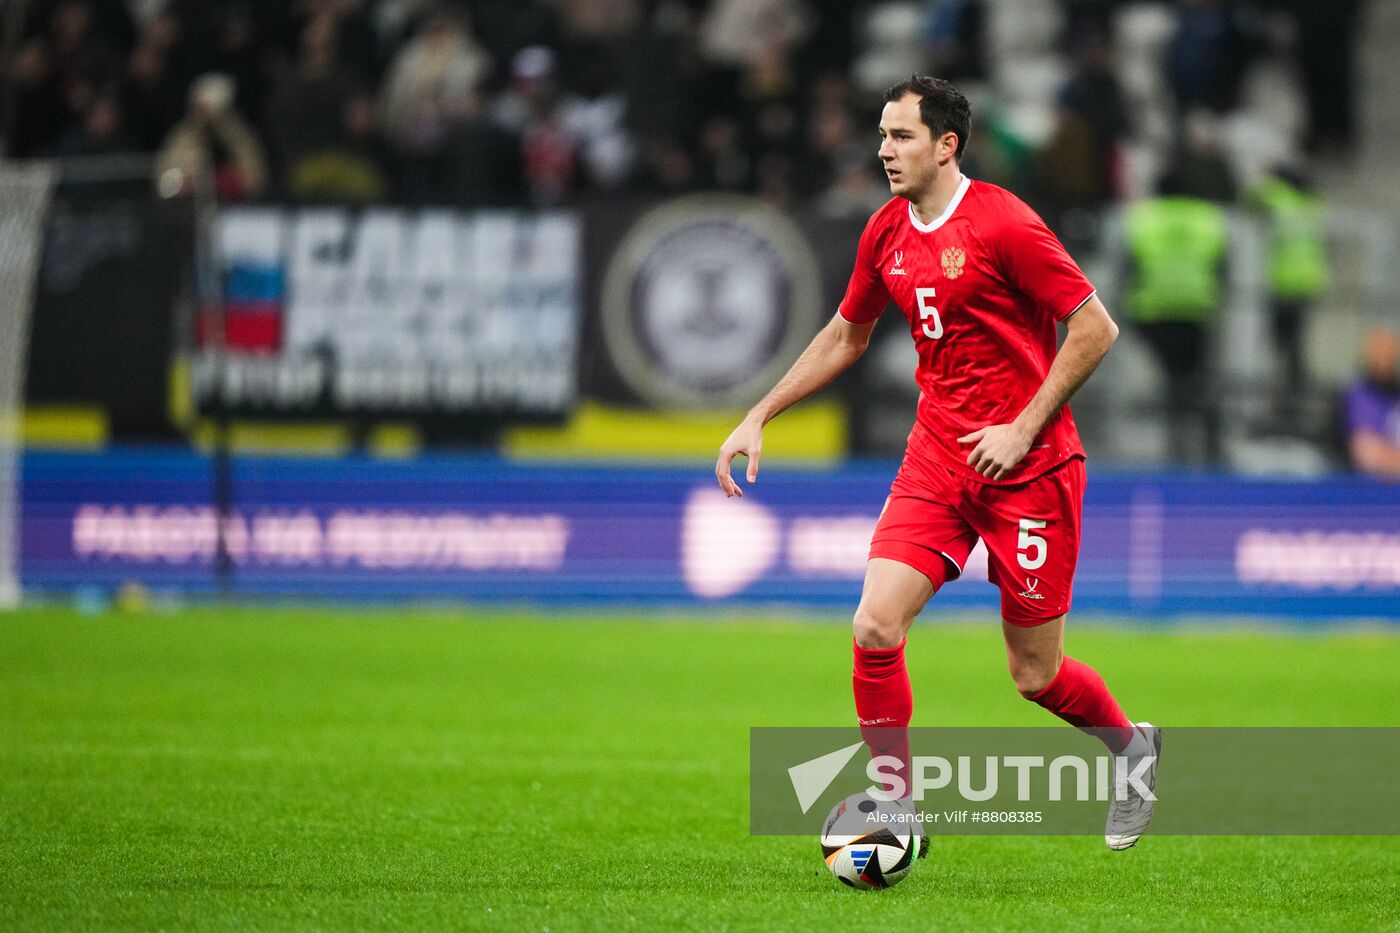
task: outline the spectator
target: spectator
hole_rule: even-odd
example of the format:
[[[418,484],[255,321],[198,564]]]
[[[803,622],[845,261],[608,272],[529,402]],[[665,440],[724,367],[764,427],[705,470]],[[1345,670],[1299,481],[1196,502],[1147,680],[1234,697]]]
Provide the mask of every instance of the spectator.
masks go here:
[[[549,49],[538,45],[522,49],[512,60],[510,87],[499,97],[492,111],[496,122],[522,137],[524,173],[533,200],[539,204],[558,204],[582,190],[607,190],[621,184],[631,167],[632,147],[625,128],[626,101],[621,93],[614,90],[606,61],[602,57],[582,64],[580,72],[573,76],[577,91],[561,96],[556,55]]]
[[[1166,60],[1168,82],[1181,109],[1204,107],[1219,113],[1237,107],[1242,78],[1259,45],[1259,24],[1257,14],[1246,4],[1237,4],[1229,0],[1185,0],[1179,7],[1177,29],[1169,44]]]
[[[1365,4],[1364,0],[1331,0],[1325,4],[1312,0],[1285,0],[1298,21],[1299,58],[1309,113],[1309,130],[1304,140],[1311,151],[1328,150],[1343,154],[1349,151],[1355,140],[1357,34]]]
[[[692,191],[697,185],[697,168],[689,149],[675,138],[654,140],[644,145],[630,182],[631,187],[638,192],[660,196],[675,195]]]
[[[290,190],[304,160],[317,157],[339,146],[345,134],[347,111],[356,93],[355,81],[339,65],[334,19],[323,15],[310,19],[302,35],[298,59],[294,67],[279,76],[267,111],[268,139],[281,190]]]
[[[986,14],[982,0],[936,0],[931,4],[926,31],[931,73],[959,84],[987,79],[988,71],[986,61]]]
[[[6,73],[0,79],[7,87],[8,154],[21,157],[52,155],[61,138],[71,142],[80,128],[94,93],[120,76],[124,39],[129,38],[130,18],[124,18],[124,9],[107,2],[97,9],[93,0],[60,0],[51,4],[35,5],[30,14],[30,30],[5,64]],[[95,27],[95,19],[113,25],[107,34]],[[13,26],[17,17],[11,16],[4,25]]]
[[[754,57],[743,72],[738,84],[739,106],[747,125],[747,130],[757,159],[774,152],[793,158],[799,154],[801,128],[799,91],[801,83],[788,48],[775,40],[753,51]]]
[[[99,93],[90,100],[83,115],[81,125],[68,131],[59,141],[56,150],[59,156],[90,156],[135,152],[136,146],[125,131],[120,100],[114,92]]]
[[[548,47],[533,46],[520,50],[511,59],[509,85],[496,98],[491,107],[491,116],[495,122],[517,135],[523,133],[531,121],[554,106],[558,93],[555,55]]]
[[[440,202],[455,170],[450,145],[455,133],[465,124],[475,119],[482,108],[477,93],[490,67],[490,56],[473,40],[465,19],[439,12],[426,20],[418,34],[394,56],[380,97],[381,123],[401,166],[401,194],[412,203]]]
[[[1074,215],[1100,208],[1111,198],[1111,192],[1092,127],[1081,116],[1061,108],[1056,115],[1051,135],[1035,154],[1032,165],[1034,201],[1049,226],[1063,239],[1071,240],[1067,246],[1073,253],[1086,244],[1065,235],[1074,227]]]
[[[1343,398],[1343,424],[1350,462],[1354,469],[1381,479],[1400,480],[1400,337],[1394,330],[1378,327],[1366,333],[1363,344],[1363,372],[1347,389]]]
[[[1034,156],[1032,188],[1037,206],[1073,255],[1097,246],[1098,225],[1094,214],[1115,199],[1119,190],[1120,148],[1128,135],[1129,124],[1124,96],[1114,68],[1114,49],[1106,31],[1094,29],[1078,33],[1074,41],[1075,71],[1061,90],[1051,136]]]
[[[1291,408],[1291,401],[1306,393],[1310,381],[1303,343],[1305,318],[1310,307],[1328,286],[1330,275],[1323,223],[1324,214],[1322,201],[1312,191],[1308,179],[1300,172],[1288,167],[1278,167],[1247,192],[1246,203],[1263,215],[1268,227],[1270,246],[1268,277],[1273,333],[1284,362],[1285,382],[1280,391],[1280,410]]]
[[[971,144],[965,158],[964,174],[1015,190],[1026,189],[1036,201],[1040,202],[1040,194],[1029,179],[1035,164],[1037,152],[1012,113],[993,101],[980,109],[975,144]]]
[[[1208,334],[1221,302],[1226,241],[1226,217],[1220,205],[1180,193],[1167,178],[1158,197],[1129,206],[1125,218],[1133,281],[1127,296],[1127,310],[1139,333],[1153,351],[1166,378],[1168,391],[1165,396],[1171,450],[1189,459],[1215,461],[1220,457],[1217,418],[1211,387],[1206,383]]]
[[[642,4],[637,0],[611,0],[602,4],[596,0],[558,0],[556,6],[561,35],[560,51],[563,70],[570,75],[583,75],[591,68],[601,66],[610,70],[618,64],[624,40],[640,26],[642,19]]]
[[[579,156],[585,187],[594,190],[608,190],[618,187],[625,178],[632,160],[632,145],[625,127],[626,98],[616,90],[605,60],[598,58],[582,65],[576,81],[576,91],[566,95],[560,105],[562,122],[577,141]]]
[[[1234,171],[1221,149],[1220,140],[1220,122],[1217,116],[1203,109],[1197,109],[1188,113],[1182,123],[1182,131],[1176,139],[1177,147],[1170,157],[1167,183],[1179,194],[1224,204],[1234,203],[1238,188]]]
[[[703,49],[708,60],[719,66],[742,69],[753,63],[762,56],[771,55],[774,47],[790,47],[806,33],[808,26],[807,12],[800,0],[714,0],[708,10],[701,28]]]
[[[808,101],[805,144],[802,148],[801,185],[804,194],[817,194],[830,188],[835,181],[840,166],[854,156],[864,155],[872,167],[878,163],[870,148],[868,135],[861,134],[866,145],[858,143],[854,116],[848,102],[848,89],[836,76],[826,76],[813,83],[813,89]]]
[[[266,183],[266,164],[262,145],[246,123],[233,107],[234,83],[227,75],[212,73],[201,76],[191,86],[187,116],[171,130],[156,157],[156,175],[160,192],[167,196],[192,193],[203,172],[212,172],[215,191],[221,200],[241,200],[259,197]]]
[[[798,58],[798,69],[804,76],[841,75],[844,79],[850,75],[857,44],[861,39],[861,26],[868,11],[867,4],[850,2],[846,0],[806,0],[805,8],[809,14],[810,31],[802,36],[802,41],[793,45],[793,52]]]
[[[577,140],[563,121],[557,107],[552,105],[538,114],[526,128],[522,138],[523,166],[527,188],[532,202],[539,206],[556,206],[570,199],[577,189],[578,179]]]
[[[798,162],[808,154],[802,143],[801,102],[798,95],[802,86],[787,42],[775,32],[767,41],[752,45],[748,52],[750,57],[739,76],[736,102],[730,107],[741,117],[748,151],[752,159],[753,192],[776,207],[790,206],[796,194]]]
[[[557,0],[468,0],[453,0],[454,5],[469,7],[471,14],[472,31],[491,59],[498,62],[509,61],[518,51],[531,46],[545,46],[552,49],[559,48]]]
[[[633,167],[635,176],[651,175],[657,154],[674,142],[688,137],[712,114],[733,114],[732,73],[716,73],[704,59],[700,51],[698,16],[681,3],[660,3],[625,42],[619,64],[627,102],[627,126],[634,139],[641,164]]]
[[[130,37],[130,22],[126,20],[126,28],[105,34],[96,27],[97,12],[93,0],[60,0],[52,9],[47,36],[47,48],[54,78],[59,84],[71,113],[81,114],[95,88],[119,76],[127,49],[122,40]],[[117,12],[118,5],[106,3],[103,10],[110,15]]]
[[[558,0],[557,5],[563,33],[569,41],[585,47],[594,46],[610,47],[637,27],[641,21],[642,5],[638,0],[612,0],[602,3],[592,0]]]
[[[302,4],[301,15],[294,20],[292,29],[286,39],[277,43],[280,47],[290,49],[297,47],[301,37],[313,20],[324,18],[329,21],[335,44],[335,58],[341,68],[355,77],[356,81],[364,84],[378,86],[385,62],[385,55],[392,47],[383,43],[375,24],[375,14],[384,6],[377,0],[311,0]],[[269,29],[263,25],[261,32],[268,33]]]
[[[472,38],[465,20],[445,13],[438,13],[425,22],[418,35],[407,43],[393,59],[383,90],[381,103],[383,124],[391,139],[412,148],[445,136],[448,124],[478,109],[477,93],[490,68],[490,57]]]
[[[738,192],[749,190],[752,181],[752,166],[750,157],[744,146],[740,126],[732,116],[716,115],[706,120],[699,134],[697,182],[699,187],[710,190]]]
[[[267,54],[255,27],[252,12],[245,4],[235,2],[218,11],[215,18],[214,52],[208,61],[202,63],[202,69],[229,75],[234,82],[235,94],[233,104],[240,113],[261,115],[265,112],[269,81],[266,66]]]
[[[180,120],[183,112],[185,93],[183,83],[171,66],[171,57],[176,35],[174,19],[170,19],[151,29],[141,39],[129,60],[122,88],[123,107],[127,116],[127,125],[135,144],[141,151],[150,152],[157,150],[175,124]]]
[[[770,151],[760,156],[755,165],[755,195],[776,209],[784,211],[791,210],[795,203],[795,170],[791,159],[786,155],[777,151]]]
[[[830,185],[819,197],[818,206],[821,213],[829,217],[863,222],[889,200],[889,188],[885,177],[876,174],[870,155],[857,149],[847,149],[837,154],[834,166],[834,177]]]
[[[102,44],[108,47],[118,59],[126,54],[134,45],[135,29],[130,0],[76,0],[86,8],[85,18],[89,21],[89,29],[93,37],[99,37]],[[72,3],[57,2],[50,5],[52,10],[59,12]],[[31,4],[36,8],[41,8],[47,4]]]
[[[513,56],[511,89],[501,96],[494,110],[495,121],[520,136],[522,165],[526,184],[531,200],[537,205],[558,205],[577,191],[579,183],[580,140],[573,128],[566,122],[559,97],[555,57],[552,51],[542,46],[530,46]]]
[[[448,143],[453,164],[449,169],[447,194],[452,203],[466,207],[519,206],[528,202],[520,138],[493,121],[482,116],[460,125]]]
[[[1089,30],[1077,35],[1073,52],[1075,71],[1060,93],[1059,105],[1063,112],[1081,121],[1088,133],[1102,182],[1095,195],[1105,201],[1117,195],[1121,146],[1128,138],[1131,128],[1124,93],[1117,74],[1114,47],[1107,31]]]
[[[13,111],[7,127],[10,137],[7,148],[12,156],[24,158],[47,154],[54,141],[72,126],[73,118],[68,110],[61,87],[55,78],[45,43],[38,39],[31,39],[18,49],[9,64],[7,77],[13,102]]]
[[[344,106],[338,140],[328,148],[304,153],[297,161],[285,180],[287,194],[294,199],[307,202],[374,203],[387,197],[391,188],[384,166],[385,160],[375,121],[375,107],[372,99],[364,95],[351,98]]]

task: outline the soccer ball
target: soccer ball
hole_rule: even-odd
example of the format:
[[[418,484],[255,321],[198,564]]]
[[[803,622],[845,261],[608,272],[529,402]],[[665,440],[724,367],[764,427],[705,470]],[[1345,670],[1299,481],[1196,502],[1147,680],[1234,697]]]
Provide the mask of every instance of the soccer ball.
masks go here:
[[[865,890],[891,887],[905,879],[911,871],[922,841],[923,831],[914,809],[906,802],[880,800],[862,792],[847,797],[834,807],[824,823],[820,841],[825,862],[837,880],[851,887]]]

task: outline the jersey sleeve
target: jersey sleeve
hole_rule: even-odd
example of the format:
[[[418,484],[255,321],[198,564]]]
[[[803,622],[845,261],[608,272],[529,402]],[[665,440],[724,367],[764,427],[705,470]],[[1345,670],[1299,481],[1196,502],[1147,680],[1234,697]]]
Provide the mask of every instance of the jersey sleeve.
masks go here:
[[[1037,312],[1052,315],[1055,321],[1062,321],[1081,307],[1096,291],[1053,233],[1036,213],[1023,203],[1018,202],[1003,215],[1005,221],[995,238],[995,246],[1003,274],[1009,283],[1033,303]]]
[[[867,224],[860,238],[855,263],[845,295],[837,309],[841,317],[851,324],[865,324],[876,321],[890,301],[890,297],[881,277],[877,261],[878,213]]]

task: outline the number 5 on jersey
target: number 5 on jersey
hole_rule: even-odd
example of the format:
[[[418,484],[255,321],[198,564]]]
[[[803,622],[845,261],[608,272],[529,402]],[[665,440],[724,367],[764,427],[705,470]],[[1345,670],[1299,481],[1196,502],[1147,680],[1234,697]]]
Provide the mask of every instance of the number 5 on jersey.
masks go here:
[[[932,304],[932,300],[936,295],[936,289],[932,287],[917,287],[915,291],[924,335],[931,339],[939,339],[943,334],[943,328],[937,307]]]

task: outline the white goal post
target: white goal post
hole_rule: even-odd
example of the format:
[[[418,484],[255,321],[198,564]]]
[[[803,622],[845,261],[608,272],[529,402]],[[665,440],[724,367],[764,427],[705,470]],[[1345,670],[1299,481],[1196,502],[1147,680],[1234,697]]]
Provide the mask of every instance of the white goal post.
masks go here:
[[[39,162],[11,162],[0,160],[0,609],[18,606],[22,594],[19,571],[20,461],[23,451],[22,425],[31,310],[42,245],[45,219],[57,172],[51,164]]]

